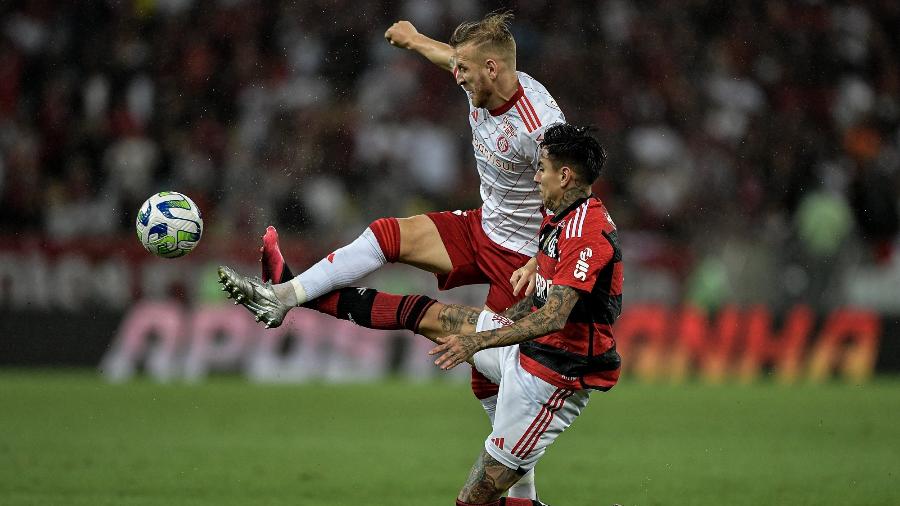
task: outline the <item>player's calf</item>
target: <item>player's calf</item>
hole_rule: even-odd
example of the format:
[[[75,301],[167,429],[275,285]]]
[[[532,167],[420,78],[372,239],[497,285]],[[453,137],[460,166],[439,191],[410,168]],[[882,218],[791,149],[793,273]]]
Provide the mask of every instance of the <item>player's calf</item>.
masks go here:
[[[423,319],[431,307],[435,305],[444,306],[425,295],[397,295],[380,292],[371,288],[355,287],[347,287],[329,293],[302,306],[339,318],[350,321],[364,327],[383,330],[408,329],[418,333]]]
[[[457,498],[457,505],[499,505],[504,504],[512,506],[531,506],[535,504],[532,499],[505,498],[500,497],[521,478],[524,473],[510,468],[500,462],[490,455],[486,450],[483,450],[470,471],[468,478]]]

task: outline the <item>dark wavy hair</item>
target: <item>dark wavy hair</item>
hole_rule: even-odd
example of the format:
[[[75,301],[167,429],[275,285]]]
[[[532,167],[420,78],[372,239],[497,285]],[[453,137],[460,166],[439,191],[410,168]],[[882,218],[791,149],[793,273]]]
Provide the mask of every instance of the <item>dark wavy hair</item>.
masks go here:
[[[573,168],[581,182],[591,185],[600,175],[607,158],[607,150],[589,133],[593,128],[586,126],[577,126],[566,123],[550,126],[545,132],[543,141],[539,145],[546,150],[548,157],[557,165],[567,165]]]

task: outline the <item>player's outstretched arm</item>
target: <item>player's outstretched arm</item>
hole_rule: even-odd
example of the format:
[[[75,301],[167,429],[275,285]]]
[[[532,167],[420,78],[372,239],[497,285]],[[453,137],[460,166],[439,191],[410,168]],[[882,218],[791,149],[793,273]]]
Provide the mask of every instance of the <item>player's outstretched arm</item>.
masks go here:
[[[533,312],[534,305],[532,297],[526,296],[501,314],[512,321],[517,321],[527,316]]]
[[[453,57],[454,53],[452,48],[447,44],[430,38],[418,32],[414,25],[408,21],[403,20],[394,23],[385,33],[385,38],[390,44],[398,47],[415,51],[423,56],[436,65],[451,72],[454,66]]]
[[[508,326],[484,332],[449,335],[443,343],[430,350],[429,355],[440,355],[434,363],[443,369],[450,369],[463,362],[469,361],[476,352],[487,348],[507,346],[534,339],[562,329],[579,298],[579,291],[567,286],[555,285],[550,288],[546,302],[543,307]]]

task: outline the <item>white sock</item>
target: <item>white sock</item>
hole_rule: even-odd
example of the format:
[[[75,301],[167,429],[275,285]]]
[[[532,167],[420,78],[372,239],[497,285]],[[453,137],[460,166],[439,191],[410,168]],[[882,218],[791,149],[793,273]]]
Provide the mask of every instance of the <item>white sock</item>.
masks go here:
[[[507,496],[515,498],[522,498],[536,500],[537,494],[535,484],[535,469],[532,468],[515,484],[509,490]],[[497,395],[480,400],[484,409],[488,416],[493,427],[495,416],[497,400]]]
[[[376,237],[370,228],[366,229],[359,237],[349,244],[337,250],[294,278],[290,282],[294,289],[299,305],[337,289],[343,288],[376,270],[387,262]]]
[[[537,497],[534,474],[535,469],[532,468],[515,484],[509,489],[508,494],[509,497],[530,499],[535,501]]]

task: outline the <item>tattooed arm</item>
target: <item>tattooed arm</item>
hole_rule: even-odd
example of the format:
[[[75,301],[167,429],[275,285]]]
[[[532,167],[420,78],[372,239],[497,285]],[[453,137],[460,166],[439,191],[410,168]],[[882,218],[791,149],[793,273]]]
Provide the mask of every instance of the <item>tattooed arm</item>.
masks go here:
[[[527,296],[501,314],[513,321],[517,321],[532,313],[533,303],[532,297]]]
[[[444,342],[430,351],[430,355],[442,355],[434,362],[443,369],[450,369],[461,363],[469,360],[476,352],[486,348],[508,346],[537,338],[562,329],[571,312],[579,298],[578,292],[569,286],[555,285],[550,288],[546,303],[543,307],[508,326],[484,332],[459,334],[448,336]]]

